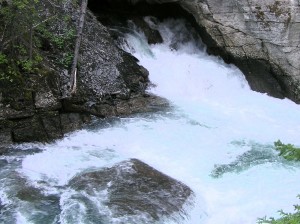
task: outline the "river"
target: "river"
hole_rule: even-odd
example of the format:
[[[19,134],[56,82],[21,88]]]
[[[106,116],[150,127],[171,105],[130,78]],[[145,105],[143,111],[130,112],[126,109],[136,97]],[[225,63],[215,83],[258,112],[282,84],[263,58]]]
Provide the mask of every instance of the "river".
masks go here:
[[[298,162],[289,162],[279,157],[274,149],[274,141],[280,140],[285,143],[300,145],[300,106],[287,99],[277,99],[251,90],[244,76],[235,66],[226,64],[219,58],[207,55],[204,46],[190,31],[183,20],[166,20],[160,24],[152,23],[153,18],[147,18],[149,22],[159,30],[164,40],[163,44],[148,45],[144,35],[137,30],[133,30],[125,35],[122,47],[133,54],[150,73],[150,79],[153,84],[148,91],[168,99],[171,105],[170,109],[154,113],[141,114],[125,118],[96,119],[87,128],[71,133],[64,138],[48,144],[24,144],[12,146],[11,153],[0,157],[0,199],[2,205],[0,223],[83,223],[85,212],[78,207],[75,214],[73,210],[75,201],[70,198],[71,190],[65,187],[69,180],[78,173],[83,171],[112,166],[116,163],[131,158],[137,158],[164,173],[188,185],[195,193],[194,206],[188,206],[188,217],[177,222],[189,224],[248,224],[256,223],[257,218],[267,216],[279,217],[277,211],[281,209],[288,212],[293,212],[293,205],[298,203],[297,196],[300,192],[300,167]],[[46,196],[39,198],[41,194],[35,191],[16,196],[21,187],[29,185],[41,190]],[[99,209],[109,218],[112,212],[98,202]],[[19,199],[23,197],[32,197],[29,204]],[[109,223],[123,223],[111,218]],[[173,223],[173,220],[164,222]]]

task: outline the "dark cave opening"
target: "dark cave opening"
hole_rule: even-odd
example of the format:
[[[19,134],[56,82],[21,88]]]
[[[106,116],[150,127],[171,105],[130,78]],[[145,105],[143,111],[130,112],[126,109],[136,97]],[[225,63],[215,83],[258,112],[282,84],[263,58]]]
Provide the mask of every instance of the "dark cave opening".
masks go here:
[[[134,4],[128,1],[124,0],[103,0],[99,1],[95,0],[89,0],[88,6],[90,10],[94,12],[102,23],[103,23],[105,26],[109,19],[109,15],[112,16],[117,16],[124,19],[133,17],[142,16],[153,16],[159,19],[172,18],[184,18],[190,19],[194,18],[179,5],[180,4],[174,3],[152,4],[145,2],[138,2]]]
[[[148,39],[149,44],[161,43],[163,41],[158,31],[152,28],[145,22],[144,17],[149,16],[155,17],[158,21],[162,21],[165,19],[184,19],[187,21],[186,25],[190,27],[191,33],[193,29],[196,37],[197,33],[197,24],[193,16],[183,9],[179,4],[175,3],[154,4],[150,4],[146,2],[139,2],[134,4],[129,1],[122,0],[106,0],[100,1],[94,0],[90,0],[88,6],[90,10],[94,13],[99,21],[105,26],[109,28],[116,27],[128,28],[128,20],[132,21],[137,27],[143,31]],[[119,33],[115,33],[111,30],[111,35],[114,39],[118,38]],[[202,43],[199,36],[199,43]]]

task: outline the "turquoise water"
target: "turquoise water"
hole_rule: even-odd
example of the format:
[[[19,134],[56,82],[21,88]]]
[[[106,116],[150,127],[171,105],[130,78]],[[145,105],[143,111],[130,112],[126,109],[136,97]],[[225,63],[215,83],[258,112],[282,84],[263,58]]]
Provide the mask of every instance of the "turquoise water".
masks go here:
[[[186,206],[189,216],[184,220],[178,219],[177,223],[201,224],[240,224],[255,223],[258,217],[275,216],[280,208],[291,213],[297,201],[296,195],[300,193],[300,173],[299,164],[288,162],[278,156],[273,147],[273,142],[279,139],[283,142],[300,145],[300,106],[287,99],[276,99],[263,94],[251,91],[242,73],[234,66],[225,64],[219,59],[206,54],[205,49],[194,36],[188,34],[184,20],[168,20],[158,24],[152,23],[162,34],[165,43],[149,46],[146,42],[145,37],[137,30],[126,35],[123,47],[134,54],[139,59],[141,64],[149,70],[151,82],[155,85],[148,91],[169,99],[172,109],[152,114],[137,115],[129,118],[118,118],[106,120],[95,120],[93,124],[85,129],[70,134],[63,139],[50,144],[31,144],[15,146],[23,153],[13,154],[0,158],[8,162],[0,172],[1,184],[0,198],[3,204],[11,209],[4,210],[3,223],[46,223],[80,223],[86,223],[87,209],[73,198],[74,194],[66,185],[71,178],[79,172],[112,166],[118,162],[130,158],[138,158],[166,174],[185,183],[194,191],[196,196],[194,206]],[[14,193],[21,182],[39,189],[48,197],[25,203],[15,197]],[[126,217],[114,219],[113,213],[99,201],[93,202],[103,216],[107,217],[108,223],[125,223]],[[26,149],[34,148],[41,150],[35,153],[26,154]],[[135,216],[133,223],[143,223],[143,217]],[[49,210],[37,205],[42,201],[47,202]],[[162,223],[173,223],[175,220],[166,221]],[[105,197],[105,192],[100,192],[101,197]]]

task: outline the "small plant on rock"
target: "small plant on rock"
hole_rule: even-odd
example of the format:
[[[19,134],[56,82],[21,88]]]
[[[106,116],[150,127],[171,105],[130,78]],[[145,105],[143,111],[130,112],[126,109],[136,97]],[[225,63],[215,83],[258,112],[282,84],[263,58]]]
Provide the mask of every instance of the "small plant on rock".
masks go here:
[[[279,213],[281,217],[277,219],[273,218],[274,217],[266,218],[266,217],[258,219],[258,223],[261,224],[299,224],[300,222],[300,206],[298,205],[294,205],[295,211],[295,213],[286,213],[281,210],[280,209]],[[299,198],[300,198],[299,194],[298,197]]]
[[[278,152],[279,150],[279,155],[290,161],[300,161],[300,148],[298,148],[291,144],[284,144],[279,140],[275,142],[274,141],[275,148]]]

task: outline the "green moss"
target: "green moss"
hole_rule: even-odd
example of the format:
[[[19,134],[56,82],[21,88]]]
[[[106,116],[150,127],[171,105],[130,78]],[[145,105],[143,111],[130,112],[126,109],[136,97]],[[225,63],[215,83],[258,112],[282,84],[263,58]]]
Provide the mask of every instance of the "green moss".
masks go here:
[[[71,66],[73,59],[74,44],[76,37],[76,28],[70,16],[66,16],[62,14],[64,18],[59,18],[59,15],[51,22],[40,25],[37,29],[41,39],[40,42],[50,46],[46,47],[40,47],[43,48],[47,48],[47,51],[56,55],[60,55],[60,57],[54,57],[54,62],[63,67],[67,69]],[[61,24],[62,27],[56,28],[54,23]],[[40,45],[43,46],[43,44]]]

